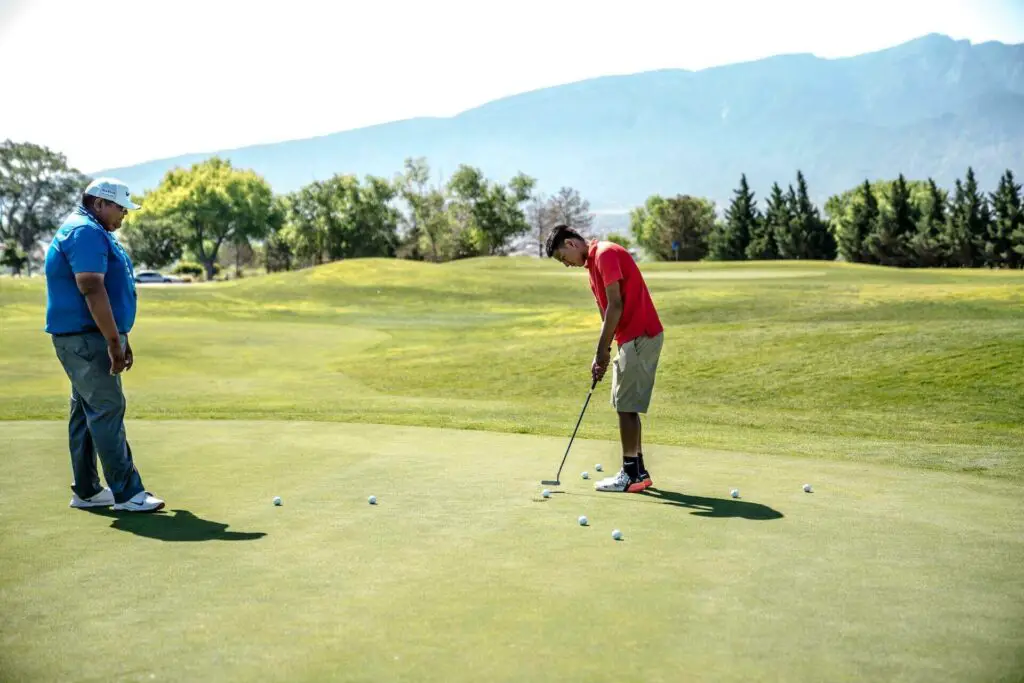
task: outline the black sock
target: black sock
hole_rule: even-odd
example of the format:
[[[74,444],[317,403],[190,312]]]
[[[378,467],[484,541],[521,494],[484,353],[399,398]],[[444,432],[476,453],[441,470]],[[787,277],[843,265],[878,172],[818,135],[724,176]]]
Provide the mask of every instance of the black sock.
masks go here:
[[[639,472],[642,474],[646,474],[647,472],[642,453],[638,453],[638,460]]]
[[[640,473],[641,471],[638,457],[628,458],[630,457],[623,457],[623,469],[630,478],[636,480],[640,478]]]

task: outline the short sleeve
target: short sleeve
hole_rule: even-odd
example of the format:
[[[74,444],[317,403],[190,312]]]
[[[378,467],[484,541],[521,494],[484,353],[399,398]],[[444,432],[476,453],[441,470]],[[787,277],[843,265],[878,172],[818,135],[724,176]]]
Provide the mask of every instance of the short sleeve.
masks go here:
[[[609,249],[598,255],[597,260],[597,268],[600,273],[604,286],[607,286],[616,281],[623,279],[623,275],[618,252]]]
[[[109,245],[105,235],[101,234],[97,229],[89,227],[81,227],[70,234],[62,243],[61,247],[69,262],[72,272],[76,274],[86,272],[106,273],[108,264]]]

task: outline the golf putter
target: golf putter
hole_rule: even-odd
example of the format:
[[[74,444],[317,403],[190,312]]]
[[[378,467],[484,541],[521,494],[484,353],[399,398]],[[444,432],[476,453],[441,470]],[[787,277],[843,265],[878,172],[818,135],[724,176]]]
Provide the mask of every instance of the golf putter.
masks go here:
[[[565,462],[573,441],[595,388],[598,381],[595,378],[588,393],[580,415],[565,453],[554,480],[542,480],[541,485],[547,485],[556,486],[560,485],[560,474]]]

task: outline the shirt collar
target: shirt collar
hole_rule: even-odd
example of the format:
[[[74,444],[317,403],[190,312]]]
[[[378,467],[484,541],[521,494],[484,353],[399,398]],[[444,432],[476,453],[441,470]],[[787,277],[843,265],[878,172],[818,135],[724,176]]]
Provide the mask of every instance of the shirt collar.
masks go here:
[[[586,260],[585,265],[589,268],[593,262],[598,246],[598,241],[599,240],[595,239],[590,241],[588,245],[588,252]]]

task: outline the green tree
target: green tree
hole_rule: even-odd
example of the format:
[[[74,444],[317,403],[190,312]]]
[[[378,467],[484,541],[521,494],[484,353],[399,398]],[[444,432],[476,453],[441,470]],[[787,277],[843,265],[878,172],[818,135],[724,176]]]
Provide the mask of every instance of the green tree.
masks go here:
[[[65,156],[44,146],[28,143],[15,143],[9,139],[0,144],[0,243],[15,242],[27,259],[24,264],[31,273],[33,251],[39,242],[53,234],[65,217],[76,204],[89,181],[88,177],[68,165]]]
[[[836,200],[837,205],[829,204],[833,228],[838,244],[838,249],[845,261],[860,263],[876,263],[867,245],[867,240],[876,230],[880,212],[877,197],[869,181],[865,180],[852,198],[839,204],[839,198],[833,197],[830,201]]]
[[[398,246],[398,225],[401,219],[400,211],[391,203],[400,189],[383,178],[367,176],[362,185],[355,176],[338,174],[325,181],[314,181],[288,196],[285,204],[285,218],[290,228],[288,233],[296,258],[314,265],[347,258],[394,256]]]
[[[182,237],[172,218],[152,213],[130,212],[125,219],[120,233],[125,247],[135,264],[157,269],[162,268],[181,258],[184,249]]]
[[[788,233],[785,239],[780,240],[780,250],[784,258],[823,260],[834,260],[836,256],[836,242],[826,223],[822,218],[819,210],[810,199],[807,183],[802,171],[798,170],[796,191],[790,186],[786,198],[791,216]]]
[[[530,228],[521,205],[530,200],[535,184],[534,179],[521,173],[513,177],[507,185],[490,181],[484,177],[480,169],[462,164],[448,181],[450,219],[455,227],[457,247],[455,251],[457,257],[476,254],[485,255],[496,255],[504,253],[511,240],[528,232]],[[471,254],[466,254],[467,246]]]
[[[715,225],[715,207],[713,202],[705,198],[688,195],[679,195],[669,198],[653,195],[646,200],[643,207],[636,207],[630,214],[630,228],[638,245],[659,260],[699,261],[707,256],[709,248],[708,242]]]
[[[11,240],[4,244],[0,244],[1,251],[0,252],[0,265],[11,269],[13,275],[20,276],[22,271],[26,266],[28,262],[28,258],[21,246],[15,240]]]
[[[711,237],[709,247],[709,257],[714,260],[725,261],[739,261],[747,259],[747,251],[753,235],[757,234],[760,217],[756,204],[754,192],[750,188],[745,174],[741,174],[740,186],[734,192],[734,196],[726,212],[724,221],[718,223]]]
[[[1000,179],[997,189],[991,196],[993,217],[989,225],[985,256],[989,264],[995,267],[1018,268],[1024,267],[1024,211],[1022,207],[1021,185],[1016,183],[1012,171],[1007,169]]]
[[[946,264],[955,267],[978,267],[984,264],[984,251],[988,228],[986,221],[987,210],[984,196],[980,193],[972,167],[968,168],[964,181],[956,180],[954,194],[947,220],[943,240],[947,246]]]
[[[628,249],[632,246],[632,241],[626,236],[616,233],[612,233],[605,236],[606,241],[612,242]]]
[[[904,267],[914,265],[914,261],[911,241],[917,231],[919,212],[911,202],[910,191],[904,177],[901,173],[894,184],[892,184],[886,207],[880,213],[874,229],[865,239],[864,244],[874,261],[882,265]]]
[[[430,171],[426,158],[422,157],[412,158],[405,158],[403,172],[396,177],[395,184],[399,196],[405,203],[406,209],[401,218],[401,241],[400,256],[420,260],[424,258],[423,246],[424,238],[423,225],[430,218],[427,214],[430,204],[427,200]],[[436,261],[436,247],[431,252]]]
[[[187,169],[175,168],[166,174],[157,188],[149,192],[143,197],[139,220],[146,221],[156,218],[171,221],[176,225],[184,247],[196,255],[205,268],[207,278],[212,280],[220,248],[226,242],[239,240],[243,236],[250,238],[263,238],[273,230],[274,224],[280,217],[275,210],[273,194],[268,183],[253,171],[233,168],[228,161],[216,156]]]
[[[770,238],[775,252],[775,258],[789,258],[783,248],[784,241],[789,249],[793,248],[790,238],[791,223],[793,219],[793,215],[788,197],[776,181],[772,186],[765,212],[763,224],[766,244]],[[793,190],[790,186],[790,196]],[[793,198],[795,203],[795,194]]]
[[[928,178],[928,195],[919,211],[920,215],[916,231],[910,239],[910,247],[915,263],[919,267],[929,268],[943,265],[943,255],[946,250],[943,240],[944,227],[946,223],[946,208],[948,199],[946,193],[937,186],[933,179]]]

